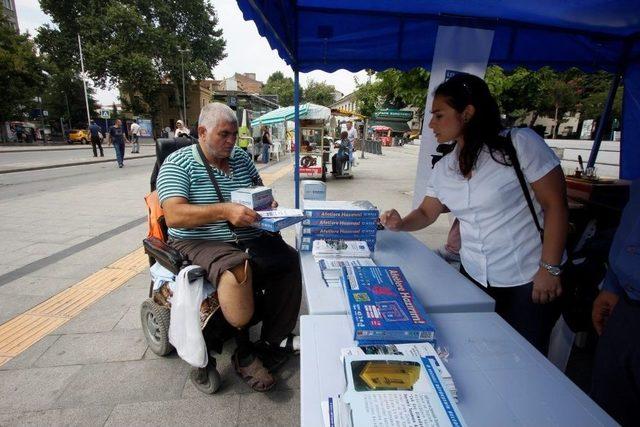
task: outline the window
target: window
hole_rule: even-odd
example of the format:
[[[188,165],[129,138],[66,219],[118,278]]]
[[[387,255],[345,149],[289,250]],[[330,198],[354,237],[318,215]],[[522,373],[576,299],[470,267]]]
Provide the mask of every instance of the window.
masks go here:
[[[10,10],[14,10],[13,5],[11,0],[3,0],[3,4],[5,8]]]

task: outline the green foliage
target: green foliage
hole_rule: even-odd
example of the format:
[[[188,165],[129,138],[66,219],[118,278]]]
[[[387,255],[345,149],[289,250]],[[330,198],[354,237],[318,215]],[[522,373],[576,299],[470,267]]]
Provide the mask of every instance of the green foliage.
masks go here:
[[[36,96],[40,96],[44,85],[43,62],[35,53],[35,47],[26,35],[16,34],[15,30],[8,25],[4,17],[0,13],[0,85],[2,92],[0,99],[0,122],[13,119],[22,119],[24,114],[36,106],[34,100]]]
[[[43,11],[51,16],[56,27],[46,26],[40,28],[37,40],[42,50],[65,66],[77,70],[80,66],[77,44],[77,34],[81,34],[86,69],[90,77],[104,88],[110,83],[117,85],[127,98],[123,100],[135,114],[146,112],[155,113],[161,84],[173,82],[176,87],[181,86],[182,76],[181,49],[190,49],[184,55],[184,71],[187,80],[212,77],[212,68],[224,57],[225,45],[213,6],[205,0],[168,1],[164,0],[86,0],[81,2],[74,0],[39,0]],[[176,99],[177,104],[182,105],[182,99]]]
[[[59,69],[49,61],[46,65],[51,76],[47,79],[47,83],[43,99],[44,107],[49,113],[49,119],[52,124],[58,125],[59,118],[62,118],[66,125],[72,127],[86,127],[87,117],[85,102],[84,87],[81,79],[72,71],[68,69]],[[87,86],[89,106],[89,110],[92,112],[96,110],[96,102],[93,96],[93,90]],[[45,59],[50,60],[47,56]]]
[[[418,116],[423,116],[429,83],[430,73],[423,68],[415,68],[407,72],[403,72],[396,69],[390,69],[376,73],[374,82],[368,81],[362,84],[356,81],[356,100],[360,114],[370,117],[377,108],[394,108],[398,109],[410,106],[416,107]]]
[[[317,82],[313,80],[309,80],[309,81],[302,97],[303,101],[325,106],[328,106],[335,102],[335,94],[336,90],[333,85],[326,84],[326,82]]]
[[[282,106],[288,106],[293,105],[294,99],[294,82],[292,78],[284,77],[283,72],[277,71],[269,76],[265,85],[263,88],[262,93],[269,95],[278,95],[278,103]],[[302,87],[300,89],[301,93],[300,95],[302,100],[303,94]]]

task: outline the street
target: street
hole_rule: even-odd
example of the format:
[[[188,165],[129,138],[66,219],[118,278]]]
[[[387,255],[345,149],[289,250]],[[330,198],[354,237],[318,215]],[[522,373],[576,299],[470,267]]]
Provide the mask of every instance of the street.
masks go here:
[[[217,395],[209,396],[199,393],[188,379],[189,367],[174,354],[160,359],[149,351],[140,328],[139,309],[149,290],[148,262],[139,248],[147,230],[144,196],[148,191],[153,157],[126,160],[124,169],[118,169],[113,162],[0,174],[0,232],[3,244],[0,250],[0,424],[67,424],[124,425],[189,423],[199,425],[287,425],[299,424],[299,361],[295,356],[279,374],[280,380],[275,391],[266,394],[254,393],[235,375],[229,361],[233,345],[227,345],[217,360],[224,383]],[[418,146],[386,147],[383,156],[367,155],[354,169],[354,180],[327,180],[327,198],[337,200],[369,199],[382,210],[394,207],[405,215],[410,209]],[[272,188],[282,207],[293,207],[292,162],[288,155],[277,164],[257,165],[266,184]],[[92,154],[83,150],[12,154],[14,161],[25,164],[92,159]],[[433,248],[442,244],[448,230],[448,220],[443,217],[427,231],[416,236]],[[1,352],[9,340],[16,343],[11,354]],[[293,227],[282,232],[288,242],[293,243]]]

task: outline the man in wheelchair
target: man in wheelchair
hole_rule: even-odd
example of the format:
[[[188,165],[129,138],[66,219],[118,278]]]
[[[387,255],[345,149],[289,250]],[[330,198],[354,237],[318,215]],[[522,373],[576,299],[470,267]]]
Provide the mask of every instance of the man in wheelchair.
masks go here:
[[[157,179],[157,189],[169,235],[168,243],[179,251],[193,264],[204,268],[211,283],[217,286],[220,322],[209,322],[203,331],[210,351],[212,337],[221,337],[219,329],[224,327],[234,332],[237,346],[232,358],[234,369],[254,391],[267,391],[277,383],[272,373],[286,361],[287,353],[295,351],[292,331],[296,325],[301,299],[301,279],[297,252],[283,241],[281,236],[250,227],[259,217],[255,211],[239,204],[228,202],[232,190],[263,184],[250,156],[235,145],[239,129],[235,113],[226,104],[212,103],[202,108],[198,123],[198,143],[180,149],[170,154],[162,164]],[[215,369],[215,359],[210,357],[210,366],[192,371],[191,377],[196,387],[203,391],[212,392],[210,371]],[[260,342],[253,344],[249,338],[249,326],[262,319]]]

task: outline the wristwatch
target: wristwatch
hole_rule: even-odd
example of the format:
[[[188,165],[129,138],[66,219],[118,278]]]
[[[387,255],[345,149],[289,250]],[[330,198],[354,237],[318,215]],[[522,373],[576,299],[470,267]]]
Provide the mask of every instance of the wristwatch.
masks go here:
[[[559,276],[562,272],[562,265],[555,265],[549,264],[541,260],[539,264],[541,268],[542,267],[550,273],[551,275],[555,276]]]

